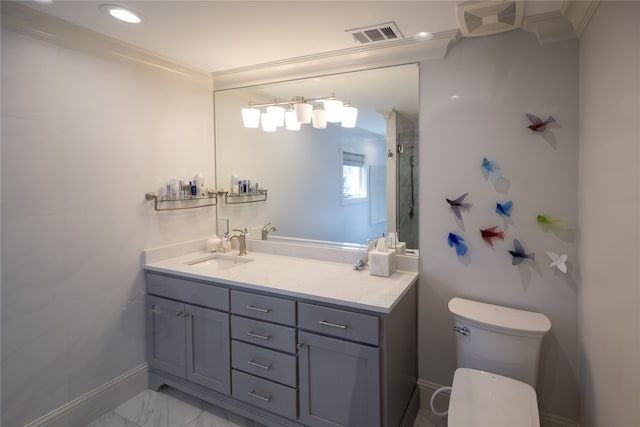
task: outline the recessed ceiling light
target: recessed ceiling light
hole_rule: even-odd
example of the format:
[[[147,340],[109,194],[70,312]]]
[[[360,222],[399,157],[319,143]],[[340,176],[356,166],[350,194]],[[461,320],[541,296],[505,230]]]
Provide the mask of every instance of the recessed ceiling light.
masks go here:
[[[423,32],[416,33],[414,36],[414,39],[419,40],[428,40],[434,37],[432,33],[423,31]]]
[[[131,23],[140,23],[142,20],[139,14],[129,9],[120,6],[108,4],[103,4],[99,6],[99,10],[100,9],[114,18],[124,22]]]

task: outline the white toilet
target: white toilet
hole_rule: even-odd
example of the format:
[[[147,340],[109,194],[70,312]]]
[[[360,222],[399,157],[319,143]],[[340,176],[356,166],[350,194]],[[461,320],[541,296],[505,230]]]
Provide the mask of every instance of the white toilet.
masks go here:
[[[457,298],[453,298],[447,306],[454,317],[454,327],[457,337],[457,369],[454,375],[448,411],[448,427],[539,427],[539,416],[535,389],[541,340],[551,327],[550,320],[543,314],[525,311]]]

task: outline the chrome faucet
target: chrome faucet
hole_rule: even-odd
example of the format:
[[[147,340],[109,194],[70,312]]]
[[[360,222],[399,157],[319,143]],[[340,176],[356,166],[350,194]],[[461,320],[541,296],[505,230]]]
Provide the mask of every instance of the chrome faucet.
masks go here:
[[[238,239],[239,247],[239,256],[247,255],[246,246],[246,229],[244,230],[235,229],[232,231],[236,231],[240,233],[236,234],[235,234],[229,237],[229,241],[231,241],[235,238]]]
[[[271,225],[271,223],[268,223],[262,227],[262,240],[267,240],[267,239],[269,232],[273,232],[277,231],[277,228],[276,227]]]

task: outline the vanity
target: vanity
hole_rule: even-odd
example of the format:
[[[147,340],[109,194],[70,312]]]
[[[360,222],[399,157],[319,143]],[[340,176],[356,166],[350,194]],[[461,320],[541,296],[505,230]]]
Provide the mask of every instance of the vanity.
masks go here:
[[[315,258],[299,257],[306,249],[274,243],[268,252],[259,252],[250,247],[248,256],[238,257],[236,251],[224,254],[209,253],[193,242],[181,249],[163,248],[145,253],[147,337],[147,352],[149,367],[149,388],[154,389],[167,385],[268,426],[330,426],[395,427],[412,422],[417,408],[417,272],[400,270],[388,278],[372,276],[366,271],[355,271],[352,266],[356,251],[333,250]]]

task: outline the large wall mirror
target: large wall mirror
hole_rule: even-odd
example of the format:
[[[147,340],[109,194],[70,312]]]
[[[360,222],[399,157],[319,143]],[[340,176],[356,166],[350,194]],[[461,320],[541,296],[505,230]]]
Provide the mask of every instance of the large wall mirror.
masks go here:
[[[259,196],[220,198],[217,205],[219,224],[228,218],[230,229],[250,229],[249,238],[262,239],[262,227],[270,223],[276,230],[269,233],[268,240],[289,241],[357,247],[387,232],[397,232],[398,241],[405,242],[409,253],[416,253],[418,248],[418,148],[419,76],[418,63],[332,75],[215,91],[215,108],[216,178],[218,190],[237,191],[237,181],[248,181],[252,183],[247,192],[256,184],[266,191],[266,202]],[[355,128],[347,128],[338,123],[329,122],[325,128],[316,128],[311,124],[302,124],[297,131],[279,127],[273,132],[243,126],[241,110],[250,104],[257,105],[280,103],[288,110],[290,101],[302,97],[317,108],[322,108],[322,100],[333,95],[358,109]]]

